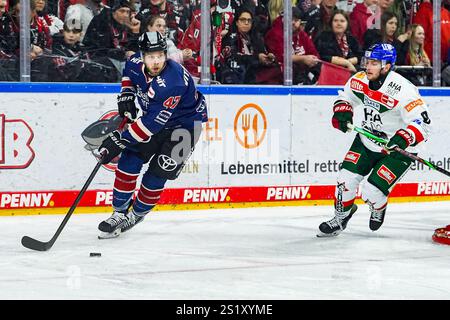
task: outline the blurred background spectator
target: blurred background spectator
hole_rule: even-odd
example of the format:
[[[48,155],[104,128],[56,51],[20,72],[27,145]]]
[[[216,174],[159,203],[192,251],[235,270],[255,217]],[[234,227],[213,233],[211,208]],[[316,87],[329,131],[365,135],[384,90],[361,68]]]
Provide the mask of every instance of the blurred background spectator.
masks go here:
[[[102,11],[105,6],[100,0],[78,0],[77,3],[70,5],[67,9],[65,16],[65,21],[74,19],[81,22],[82,32],[81,37],[81,41],[83,41],[85,33],[93,17],[97,15]]]
[[[63,28],[63,34],[58,34],[53,36],[53,40],[52,55],[48,57],[48,81],[65,82],[116,82],[118,74],[114,66],[109,65],[106,57],[91,59],[85,49],[80,40],[82,31],[81,21],[74,19],[65,21]]]
[[[115,66],[119,80],[122,66],[127,58],[138,49],[137,40],[142,31],[157,30],[166,35],[168,42],[168,57],[185,65],[192,76],[200,78],[200,66],[201,0],[31,0],[32,12],[30,19],[31,37],[32,79],[44,81],[48,73],[49,81],[82,81],[79,76],[64,77],[61,72],[75,65],[82,69],[86,66],[104,67],[94,77],[106,82],[116,81],[109,71]],[[433,32],[432,0],[291,0],[293,11],[293,84],[314,84],[325,63],[320,63],[319,58],[336,66],[341,66],[354,73],[359,67],[359,60],[364,50],[376,42],[390,43],[396,47],[398,71],[418,85],[431,84]],[[283,82],[283,0],[211,0],[211,79],[227,83],[264,83],[279,84]],[[18,80],[19,37],[19,0],[0,0],[0,80]],[[450,0],[435,0],[441,2],[441,34],[442,82],[447,86],[450,81],[449,53],[450,29]],[[235,14],[241,15],[246,9],[251,16],[251,24],[245,22],[244,29]],[[52,69],[57,60],[61,69]],[[81,27],[69,30],[68,25],[76,25]],[[52,59],[63,56],[67,58],[63,59]],[[343,72],[337,67],[334,72]],[[67,66],[61,68],[63,60]],[[250,31],[244,31],[250,24]],[[73,38],[81,38],[73,43]]]
[[[9,10],[1,16],[0,25],[0,34],[3,59],[1,68],[8,73],[0,75],[0,79],[8,81],[13,80],[19,80],[19,72],[18,67],[19,63],[20,47],[19,37],[20,33],[20,5],[19,1],[11,1],[9,4]],[[50,54],[52,43],[52,39],[49,27],[47,23],[43,17],[39,16],[36,10],[36,0],[30,0],[30,40],[31,44],[30,51],[31,61],[31,80],[35,79],[42,71],[41,60],[37,59],[46,52]]]
[[[50,34],[53,35],[62,32],[63,26],[63,21],[53,14],[48,12],[46,5],[46,0],[35,0],[36,11],[39,16],[43,18],[46,22],[49,28]]]
[[[381,17],[381,29],[371,29],[366,31],[364,37],[363,52],[367,49],[372,45],[378,43],[387,43],[391,44],[396,48],[397,54],[397,60],[396,64],[401,65],[405,64],[406,57],[408,44],[406,40],[407,40],[410,34],[406,33],[399,35],[398,24],[398,20],[397,16],[393,13],[388,11],[383,13]]]
[[[198,8],[193,11],[193,15],[188,29],[184,33],[178,46],[179,49],[184,50],[189,49],[192,53],[190,58],[184,60],[184,64],[186,68],[195,78],[199,78],[200,74],[200,67],[201,63],[200,56],[201,12],[199,8]],[[218,12],[218,8],[217,1],[211,0],[210,4],[211,6],[210,12],[211,14],[211,37],[212,75],[213,80],[216,80],[215,69],[214,65],[218,63],[219,57],[222,50],[222,40],[224,36],[228,34],[234,16],[229,12]]]
[[[353,72],[356,72],[362,55],[362,51],[356,39],[351,35],[349,27],[350,25],[349,19],[346,13],[341,10],[337,10],[331,15],[329,25],[330,31],[323,31],[316,39],[315,44],[322,60],[344,67]]]
[[[165,18],[167,23],[168,31],[168,38],[172,40],[176,45],[180,42],[184,32],[188,25],[188,17],[187,15],[188,11],[183,5],[183,11],[181,12],[176,9],[173,3],[169,2],[166,0],[142,0],[140,10],[136,16],[139,21],[143,21],[146,17],[155,15],[159,15]]]
[[[319,54],[316,49],[314,44],[306,32],[302,30],[302,26],[307,22],[302,20],[303,15],[300,9],[296,7],[292,7],[293,53],[292,57],[293,65],[293,84],[314,84],[317,80],[320,69],[318,64],[319,62]],[[283,28],[284,16],[282,15],[275,19],[271,29],[267,33],[265,37],[265,41],[268,52],[273,53],[277,62],[283,67],[284,57],[284,35]],[[283,77],[281,74],[281,83],[283,82]]]
[[[0,14],[4,14],[2,13],[6,12],[8,4],[7,0],[0,0]]]
[[[246,8],[250,10],[254,13],[254,20],[253,24],[254,30],[262,36],[266,33],[270,26],[269,7],[269,0],[234,0],[232,3],[232,7],[235,11],[240,8]],[[218,1],[219,9],[221,1]],[[278,0],[277,6],[279,2]]]
[[[424,0],[420,6],[413,20],[413,23],[419,24],[423,27],[425,34],[426,39],[424,47],[427,54],[431,62],[433,61],[433,6],[432,1],[428,0]],[[441,56],[442,62],[446,62],[449,48],[450,36],[450,0],[444,0],[441,4]]]
[[[397,72],[398,72],[407,78],[414,84],[419,86],[428,85],[432,85],[432,75],[431,62],[424,48],[425,38],[425,33],[423,27],[420,25],[414,24],[410,26],[410,35],[409,39],[405,41],[406,47],[407,48],[404,60],[404,66],[397,67]],[[409,68],[410,66],[414,68]]]
[[[375,28],[375,14],[377,7],[378,0],[365,0],[361,3],[357,3],[350,15],[351,27],[351,31],[353,35],[358,41],[361,46],[364,44],[364,35],[368,29],[372,29]]]
[[[167,28],[166,19],[158,15],[154,16],[150,16],[145,19],[142,23],[140,33],[151,31],[157,31],[167,38],[168,33]],[[188,60],[188,59],[192,58],[192,49],[186,49],[182,50],[178,49],[171,39],[167,39],[167,54],[169,58],[179,63],[183,64],[184,60]],[[135,51],[139,50],[136,42],[134,50]]]
[[[264,43],[258,32],[255,29],[253,22],[254,16],[252,11],[244,7],[236,11],[234,20],[230,32],[226,34],[222,41],[222,48],[217,68],[217,80],[224,84],[251,84],[256,82],[256,76],[259,66],[263,64],[267,65],[273,62],[265,52]]]
[[[107,57],[116,68],[118,72],[122,71],[125,62],[134,52],[129,47],[132,43],[131,38],[140,36],[137,34],[132,34],[127,25],[130,21],[132,7],[129,1],[125,0],[117,0],[111,9],[105,8],[96,16],[91,20],[85,35],[83,42],[87,50],[93,58],[98,58]]]

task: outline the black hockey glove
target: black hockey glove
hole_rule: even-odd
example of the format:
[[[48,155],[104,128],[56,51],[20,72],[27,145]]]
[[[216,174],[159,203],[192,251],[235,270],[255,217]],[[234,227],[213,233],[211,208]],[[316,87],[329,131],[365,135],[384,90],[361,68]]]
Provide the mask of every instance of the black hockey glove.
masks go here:
[[[345,133],[350,131],[352,130],[347,127],[348,123],[353,124],[353,109],[351,105],[347,102],[342,100],[339,100],[335,102],[333,109],[334,114],[332,118],[332,123],[333,127]]]
[[[134,94],[130,92],[122,92],[117,98],[119,115],[123,117],[126,117],[130,120],[127,122],[131,122],[135,120],[137,116],[137,109],[134,102],[135,98]]]
[[[129,141],[122,139],[120,131],[115,130],[109,134],[107,138],[103,141],[98,150],[102,155],[99,161],[103,164],[106,164],[110,162],[122,152],[126,147],[129,143]]]

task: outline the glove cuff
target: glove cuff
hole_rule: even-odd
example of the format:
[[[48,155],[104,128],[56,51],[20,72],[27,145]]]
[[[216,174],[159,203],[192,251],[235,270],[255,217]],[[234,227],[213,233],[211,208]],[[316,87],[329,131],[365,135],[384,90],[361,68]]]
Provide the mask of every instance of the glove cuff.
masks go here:
[[[414,143],[414,135],[408,130],[403,129],[399,129],[396,133],[396,135],[401,137],[405,142],[405,146],[401,149],[405,149],[409,146]]]
[[[337,101],[334,105],[333,110],[334,113],[344,112],[348,112],[353,114],[353,108],[348,102],[339,100],[341,101]]]
[[[114,143],[115,144],[121,149],[124,150],[130,142],[122,138],[121,134],[119,131],[115,130],[109,134],[109,136]]]

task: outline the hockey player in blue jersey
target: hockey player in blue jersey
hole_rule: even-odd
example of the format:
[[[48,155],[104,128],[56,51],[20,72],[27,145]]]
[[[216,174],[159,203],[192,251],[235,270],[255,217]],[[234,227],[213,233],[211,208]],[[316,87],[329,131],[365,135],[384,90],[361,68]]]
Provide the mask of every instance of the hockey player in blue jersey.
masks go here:
[[[112,204],[114,211],[111,217],[100,223],[98,227],[101,232],[100,238],[108,238],[115,237],[128,230],[144,219],[157,203],[167,181],[176,179],[194,148],[199,138],[201,130],[201,123],[207,121],[207,110],[204,96],[196,89],[193,79],[186,69],[174,61],[167,59],[167,46],[165,38],[158,32],[145,32],[139,39],[139,51],[127,61],[123,72],[121,93],[118,97],[119,115],[130,118],[130,124],[124,132],[114,131],[104,141],[98,150],[103,154],[102,163],[108,163],[117,156],[121,155],[115,175]],[[134,201],[133,196],[142,167],[149,161],[148,169],[143,175],[140,188]],[[139,103],[140,111],[135,104],[135,99]]]

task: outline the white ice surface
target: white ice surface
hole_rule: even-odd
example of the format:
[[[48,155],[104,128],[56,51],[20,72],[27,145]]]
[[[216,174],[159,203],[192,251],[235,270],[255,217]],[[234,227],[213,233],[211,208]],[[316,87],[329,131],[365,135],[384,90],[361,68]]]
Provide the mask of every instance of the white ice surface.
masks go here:
[[[362,204],[342,235],[335,238],[317,238],[315,234],[319,223],[330,218],[332,210],[330,206],[306,207],[285,207],[167,212],[155,212],[143,222],[117,239],[97,240],[97,224],[110,214],[77,214],[72,216],[53,248],[47,252],[35,252],[23,247],[20,242],[22,236],[27,235],[42,241],[48,241],[62,221],[63,215],[0,217],[2,234],[0,242],[0,299],[417,299],[450,299],[450,246],[440,245],[430,241],[434,229],[450,223],[450,202],[389,204],[385,223],[379,231],[373,232],[368,229],[368,207]],[[89,256],[89,252],[99,252],[103,255],[98,258]]]

